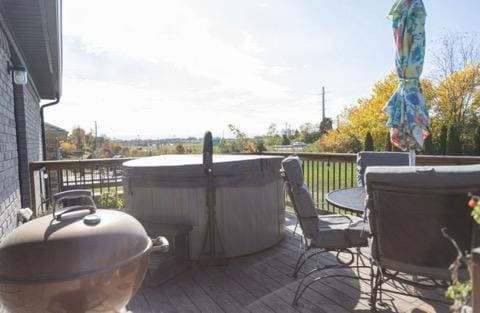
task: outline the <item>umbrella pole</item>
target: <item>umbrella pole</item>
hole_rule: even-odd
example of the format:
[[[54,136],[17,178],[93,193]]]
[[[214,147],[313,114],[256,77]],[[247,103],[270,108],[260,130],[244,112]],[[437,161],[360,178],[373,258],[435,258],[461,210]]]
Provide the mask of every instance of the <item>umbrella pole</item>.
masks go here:
[[[413,149],[412,148],[409,152],[409,165],[412,166],[416,166],[416,151]]]
[[[220,266],[227,265],[228,260],[225,256],[225,253],[218,226],[216,219],[216,214],[215,209],[216,201],[215,188],[213,172],[213,152],[212,135],[210,131],[206,132],[204,137],[203,158],[203,168],[207,179],[206,194],[207,220],[206,231],[201,254],[198,261],[198,265],[215,266]],[[216,244],[218,240],[219,248]]]

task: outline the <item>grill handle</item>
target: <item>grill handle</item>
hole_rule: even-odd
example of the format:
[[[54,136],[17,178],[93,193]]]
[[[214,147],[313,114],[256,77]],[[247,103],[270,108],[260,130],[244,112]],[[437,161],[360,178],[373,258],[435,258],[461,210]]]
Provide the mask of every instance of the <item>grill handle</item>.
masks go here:
[[[63,214],[84,210],[89,210],[91,215],[97,211],[97,207],[93,198],[93,193],[89,190],[69,190],[54,194],[53,196],[53,219],[60,220]],[[56,211],[56,207],[58,203],[64,200],[71,199],[78,199],[80,198],[85,198],[90,199],[91,205],[77,205],[66,207],[62,211],[57,214]]]

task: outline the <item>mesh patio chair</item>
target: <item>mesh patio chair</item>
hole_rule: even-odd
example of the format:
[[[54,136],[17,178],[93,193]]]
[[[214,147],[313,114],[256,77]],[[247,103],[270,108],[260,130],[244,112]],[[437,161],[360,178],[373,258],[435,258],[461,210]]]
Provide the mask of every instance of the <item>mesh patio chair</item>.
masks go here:
[[[364,151],[357,154],[357,185],[361,187],[365,186],[365,180],[364,178],[367,167],[372,166],[409,166],[409,153],[403,152],[378,152]]]
[[[281,172],[285,182],[285,187],[293,205],[294,210],[303,233],[302,247],[304,250],[297,260],[293,275],[295,278],[308,259],[325,252],[337,252],[337,263],[333,265],[319,265],[314,269],[306,274],[299,284],[294,297],[293,303],[296,304],[301,297],[304,291],[315,282],[325,278],[334,277],[346,277],[346,275],[326,275],[317,277],[306,284],[306,280],[314,274],[326,269],[348,267],[352,265],[356,267],[358,276],[360,267],[371,267],[365,264],[361,258],[361,252],[358,248],[367,246],[368,226],[362,218],[337,214],[323,215],[319,215],[313,200],[305,183],[300,161],[298,157],[290,156],[283,160]],[[346,262],[341,260],[339,256],[343,251],[352,257]]]
[[[456,241],[462,251],[469,250],[478,237],[478,227],[474,227],[474,223],[467,205],[469,192],[480,194],[480,165],[470,166],[406,167],[370,167],[366,172],[367,203],[368,217],[372,235],[370,245],[373,265],[377,267],[371,295],[372,310],[376,310],[377,301],[383,284],[388,281],[397,282],[396,286],[405,285],[428,289],[445,288],[451,276],[449,266],[456,260],[457,252],[453,245],[442,233],[442,228]],[[412,294],[400,289],[396,289],[390,292],[410,295],[426,300],[439,300],[429,298],[420,294]]]

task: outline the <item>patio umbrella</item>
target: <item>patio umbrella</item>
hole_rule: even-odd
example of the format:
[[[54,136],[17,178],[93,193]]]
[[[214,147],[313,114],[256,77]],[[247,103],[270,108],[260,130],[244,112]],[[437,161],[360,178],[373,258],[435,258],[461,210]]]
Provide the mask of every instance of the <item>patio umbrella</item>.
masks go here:
[[[212,133],[208,131],[204,134],[203,151],[203,169],[206,176],[206,203],[208,219],[207,220],[206,232],[202,249],[202,254],[200,255],[199,264],[212,266],[213,265],[226,265],[228,261],[225,257],[225,254],[216,219],[216,212],[215,208],[216,202],[216,198],[213,168],[213,146]]]
[[[425,52],[425,28],[426,12],[422,0],[396,0],[390,12],[389,16],[393,23],[393,30],[396,53],[396,68],[399,79],[399,84],[396,90],[387,103],[384,109],[388,116],[387,125],[390,130],[390,139],[393,145],[404,151],[409,150],[411,154],[410,165],[415,165],[415,151],[420,151],[423,147],[424,140],[428,135],[427,127],[429,122],[428,111],[420,85],[420,78],[423,68]]]

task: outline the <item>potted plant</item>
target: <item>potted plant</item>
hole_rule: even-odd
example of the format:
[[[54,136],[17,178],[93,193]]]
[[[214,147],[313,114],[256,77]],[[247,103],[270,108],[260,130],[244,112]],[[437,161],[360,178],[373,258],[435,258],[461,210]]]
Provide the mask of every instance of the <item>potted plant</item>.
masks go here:
[[[454,301],[454,303],[451,307],[453,312],[469,313],[476,312],[480,312],[480,249],[475,249],[470,253],[466,253],[461,250],[453,238],[447,235],[445,231],[442,230],[445,236],[450,240],[457,250],[458,256],[456,260],[450,267],[452,274],[452,283],[447,290],[446,296]],[[474,220],[480,225],[480,197],[475,195],[470,195],[470,199],[468,205],[472,210],[471,214]],[[469,273],[469,279],[464,281],[461,280],[458,274],[458,270],[462,265],[466,265]]]

